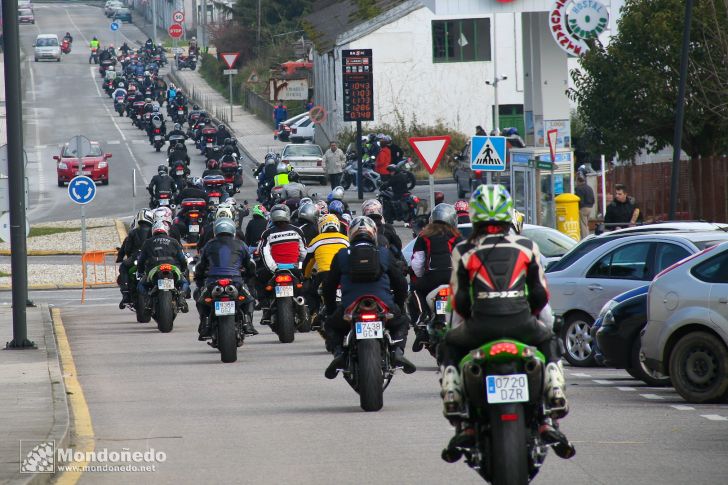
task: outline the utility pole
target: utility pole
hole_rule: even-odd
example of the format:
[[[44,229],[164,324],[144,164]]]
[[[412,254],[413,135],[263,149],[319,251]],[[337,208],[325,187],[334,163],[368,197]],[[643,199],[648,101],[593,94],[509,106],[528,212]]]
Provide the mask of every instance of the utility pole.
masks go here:
[[[151,0],[152,4],[152,16],[153,36],[153,40],[155,47],[157,44],[157,25],[156,4],[156,0]]]
[[[23,146],[22,97],[20,78],[21,65],[20,60],[19,35],[17,18],[18,12],[18,0],[3,0],[2,5],[2,24],[3,28],[6,113],[9,197],[10,206],[12,311],[13,319],[13,340],[7,343],[6,348],[11,349],[36,348],[35,343],[29,340],[27,333],[26,306],[28,293],[27,266],[25,187],[25,171]]]
[[[203,51],[207,53],[207,22],[208,18],[207,9],[207,0],[202,0],[202,14],[203,18],[202,23],[202,34],[201,43]]]

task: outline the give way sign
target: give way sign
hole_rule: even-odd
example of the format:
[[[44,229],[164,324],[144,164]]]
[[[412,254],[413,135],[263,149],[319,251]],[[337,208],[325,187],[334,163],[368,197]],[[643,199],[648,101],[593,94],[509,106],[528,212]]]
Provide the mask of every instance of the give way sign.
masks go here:
[[[221,53],[220,55],[229,68],[227,69],[233,69],[234,66],[240,54],[239,52],[235,52],[233,53]]]
[[[409,142],[413,149],[428,171],[432,175],[437,168],[443,156],[451,141],[451,136],[431,136],[429,137],[415,137],[409,138]]]

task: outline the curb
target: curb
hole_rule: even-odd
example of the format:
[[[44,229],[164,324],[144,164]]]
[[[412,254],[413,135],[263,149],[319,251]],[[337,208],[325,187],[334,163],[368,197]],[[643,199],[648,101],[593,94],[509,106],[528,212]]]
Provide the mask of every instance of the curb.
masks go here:
[[[118,235],[120,244],[123,244],[124,241],[128,235],[128,230],[127,232],[126,226],[123,221],[119,219],[115,219],[115,225]]]
[[[82,283],[61,283],[59,284],[52,284],[30,285],[28,287],[29,290],[51,290],[74,289],[83,289]],[[113,288],[117,285],[109,283],[111,284],[101,284],[92,286],[95,288]],[[11,285],[0,285],[0,291],[10,291],[12,287]]]

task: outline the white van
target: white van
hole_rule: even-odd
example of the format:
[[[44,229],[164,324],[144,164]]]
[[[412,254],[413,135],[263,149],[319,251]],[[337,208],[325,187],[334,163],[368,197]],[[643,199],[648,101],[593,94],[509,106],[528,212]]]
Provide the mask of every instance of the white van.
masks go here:
[[[39,34],[33,44],[35,63],[42,59],[50,59],[59,62],[61,61],[61,50],[58,36],[54,34]]]

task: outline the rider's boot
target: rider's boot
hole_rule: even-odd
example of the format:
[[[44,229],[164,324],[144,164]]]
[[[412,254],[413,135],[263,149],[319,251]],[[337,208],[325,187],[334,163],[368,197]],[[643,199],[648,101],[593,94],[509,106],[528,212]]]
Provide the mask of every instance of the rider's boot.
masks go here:
[[[568,413],[568,404],[566,399],[565,390],[566,386],[561,361],[557,362],[549,362],[546,366],[544,372],[544,388],[547,404],[551,411],[552,417],[559,418],[566,416]]]

